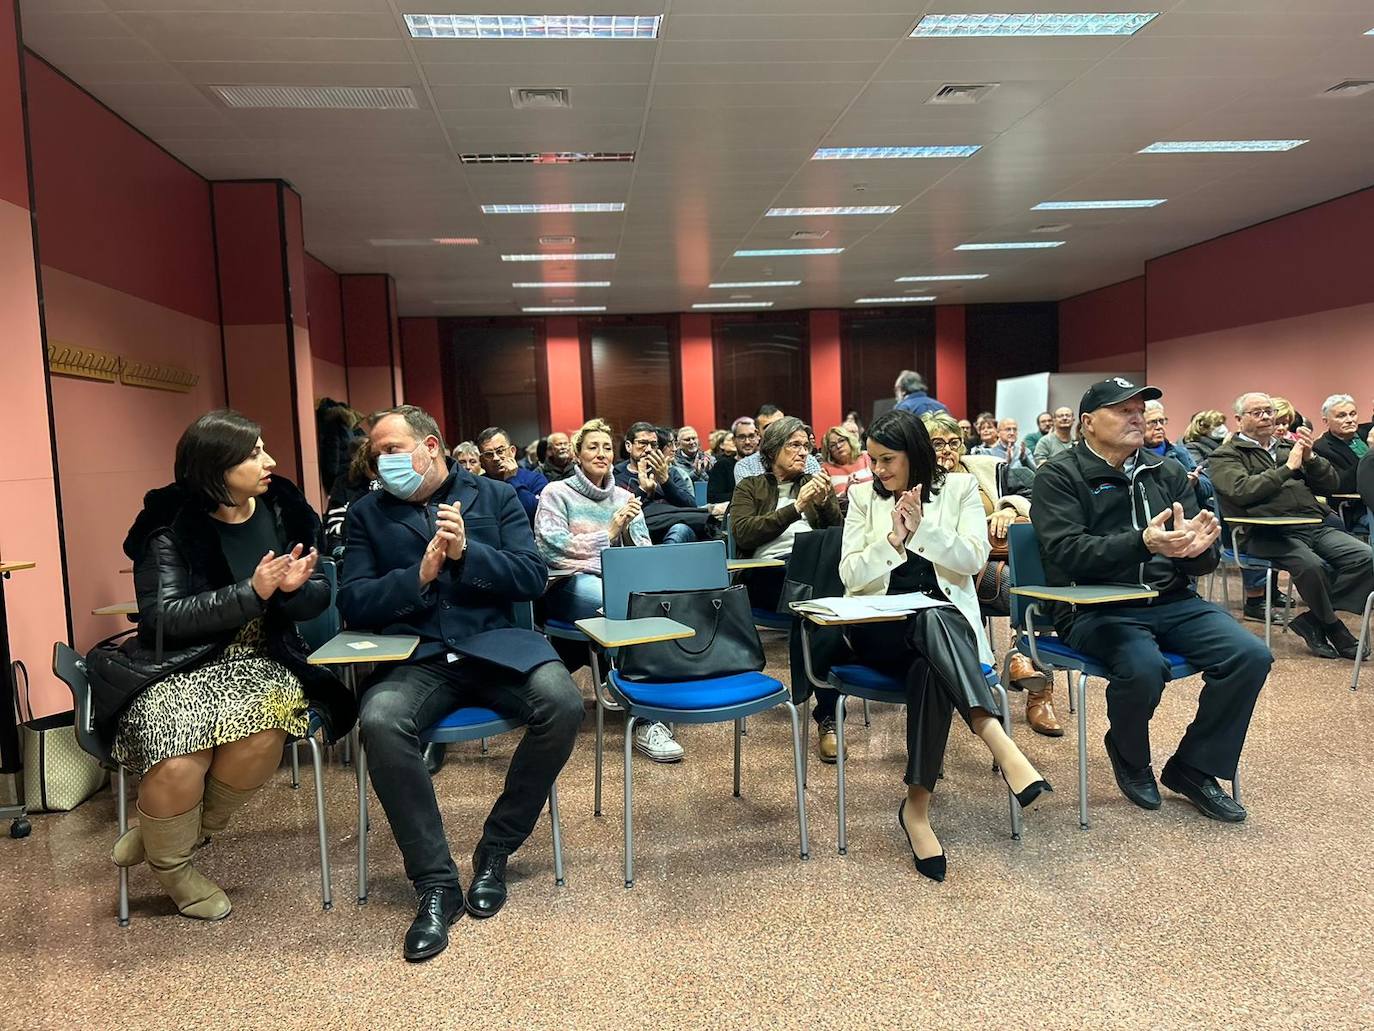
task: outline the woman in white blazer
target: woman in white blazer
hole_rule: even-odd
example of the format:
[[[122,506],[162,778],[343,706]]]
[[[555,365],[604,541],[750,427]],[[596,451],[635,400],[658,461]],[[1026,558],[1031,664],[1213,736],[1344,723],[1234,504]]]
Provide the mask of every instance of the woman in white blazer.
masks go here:
[[[1023,809],[1051,788],[1002,729],[999,704],[982,670],[995,662],[982,627],[973,579],[988,559],[987,525],[974,477],[964,474],[946,474],[936,461],[927,430],[915,416],[896,410],[881,415],[869,428],[867,451],[874,469],[874,482],[854,485],[844,527],[840,573],[849,596],[922,592],[950,603],[918,610],[903,621],[852,626],[848,637],[860,662],[904,678],[908,689],[906,799],[897,814],[919,872],[932,880],[943,881],[946,870],[945,853],[929,823],[930,801],[938,779],[954,710],[987,746]]]

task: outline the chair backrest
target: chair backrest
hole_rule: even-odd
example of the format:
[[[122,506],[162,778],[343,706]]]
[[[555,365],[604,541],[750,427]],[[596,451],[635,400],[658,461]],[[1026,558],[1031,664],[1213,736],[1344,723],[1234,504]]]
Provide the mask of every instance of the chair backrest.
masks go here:
[[[112,765],[109,745],[98,737],[95,727],[91,694],[84,657],[62,642],[58,642],[54,644],[53,665],[54,675],[68,686],[72,694],[74,706],[74,726],[78,743],[82,749],[106,766]]]
[[[736,545],[731,523],[731,518],[728,510],[723,521],[723,530],[725,534],[726,555],[727,559],[734,559],[738,557]]]
[[[1014,523],[1008,528],[1009,538],[1009,567],[1010,583],[1012,587],[1027,585],[1045,585],[1046,578],[1037,535],[1032,523]],[[1013,593],[1010,598],[1010,617],[1012,626],[1020,628],[1025,627],[1025,610],[1034,600]]]
[[[533,603],[529,601],[512,603],[511,622],[518,628],[530,630],[534,629]]]
[[[696,481],[694,484],[694,495],[696,505],[700,507],[707,505],[708,496],[707,491],[708,485],[706,481]]]
[[[325,576],[330,586],[329,606],[319,615],[310,620],[298,623],[298,629],[312,651],[320,647],[337,635],[342,628],[342,620],[337,606],[338,574],[337,564],[334,559],[321,557],[317,566],[317,571]]]
[[[722,589],[730,585],[724,545],[721,541],[704,542],[646,547],[620,547],[604,549],[601,553],[603,581],[603,603],[606,617],[612,619],[627,619],[629,595],[634,592],[655,591]]]

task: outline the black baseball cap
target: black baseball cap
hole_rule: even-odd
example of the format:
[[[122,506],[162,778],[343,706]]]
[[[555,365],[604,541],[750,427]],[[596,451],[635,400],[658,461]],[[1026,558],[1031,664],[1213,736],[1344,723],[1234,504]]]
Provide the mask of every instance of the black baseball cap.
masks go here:
[[[1085,392],[1080,401],[1078,412],[1079,417],[1102,407],[1120,403],[1138,396],[1148,401],[1162,398],[1162,391],[1154,386],[1138,386],[1123,377],[1114,377],[1094,384]]]

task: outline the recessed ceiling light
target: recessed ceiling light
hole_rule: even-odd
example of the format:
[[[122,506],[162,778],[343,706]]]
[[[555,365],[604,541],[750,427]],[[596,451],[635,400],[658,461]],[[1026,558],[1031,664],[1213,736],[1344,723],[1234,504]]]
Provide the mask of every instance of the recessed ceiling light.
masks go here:
[[[842,247],[835,247],[831,248],[788,248],[766,249],[750,249],[736,250],[733,256],[738,258],[745,257],[803,256],[814,255],[832,255],[841,253],[846,249]]]
[[[599,288],[607,288],[611,286],[611,281],[549,281],[545,282],[512,282],[512,288],[545,289]]]
[[[960,146],[899,146],[877,147],[830,147],[817,149],[813,155],[812,160],[914,159],[921,158],[965,158],[977,153],[981,148],[980,144]]]
[[[1053,241],[1028,241],[981,243],[968,243],[957,246],[953,249],[963,251],[988,250],[1039,249],[1053,248],[1061,246],[1067,241],[1057,240]]]
[[[576,242],[576,237],[572,235],[545,235],[538,238],[539,242],[541,246],[570,246]]]
[[[1291,150],[1308,142],[1305,138],[1291,140],[1223,140],[1201,141],[1157,141],[1137,152],[1143,154],[1183,153],[1283,152]]]
[[[484,214],[522,214],[623,212],[625,207],[623,203],[538,203],[534,204],[485,204],[480,207]]]
[[[606,306],[528,306],[521,309],[525,313],[545,314],[566,313],[581,313],[606,312]]]
[[[692,307],[699,310],[704,309],[756,309],[773,307],[774,301],[750,301],[746,302],[694,303]]]
[[[406,14],[404,19],[413,38],[495,39],[652,39],[658,36],[661,16],[579,15]]]
[[[615,253],[538,253],[534,254],[502,254],[500,260],[510,262],[540,262],[585,260],[586,261],[606,261],[615,259]]]
[[[909,35],[915,37],[1094,36],[1111,36],[1132,35],[1157,16],[1158,12],[1134,13],[1001,13],[931,14],[924,16]]]
[[[777,287],[793,287],[801,285],[801,280],[770,280],[764,281],[718,282],[709,283],[709,288],[716,289],[743,289]]]
[[[1152,208],[1166,203],[1166,199],[1124,199],[1122,200],[1073,201],[1050,201],[1038,203],[1030,210],[1086,210],[1109,209],[1131,209]]]
[[[437,245],[450,246],[471,246],[479,244],[479,239],[474,237],[452,237],[450,238],[432,238],[432,242]]]
[[[988,278],[988,274],[956,274],[922,275],[898,277],[894,282],[930,282],[979,280]]]
[[[875,205],[870,206],[806,207],[791,207],[771,208],[766,211],[766,217],[824,216],[873,215],[890,214],[900,210],[900,205]]]
[[[632,162],[635,158],[635,152],[568,152],[485,153],[468,153],[459,155],[461,163],[490,164],[526,163],[533,164],[559,164],[593,162]]]
[[[474,246],[480,243],[479,239],[474,237],[455,237],[451,238],[374,238],[369,240],[370,245],[380,247],[429,246],[441,245],[446,246]]]
[[[922,295],[916,296],[905,295],[892,297],[863,297],[855,300],[854,304],[881,304],[927,302],[936,300],[935,295]]]

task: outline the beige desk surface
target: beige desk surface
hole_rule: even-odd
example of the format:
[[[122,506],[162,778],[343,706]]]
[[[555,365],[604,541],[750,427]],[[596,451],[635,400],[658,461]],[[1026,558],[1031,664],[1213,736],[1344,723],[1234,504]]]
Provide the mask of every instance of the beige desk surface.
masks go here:
[[[0,562],[0,575],[2,575],[24,570],[35,568],[37,563],[33,561],[12,560]]]
[[[138,613],[138,608],[137,603],[133,601],[123,602],[93,609],[91,614],[99,616],[120,615],[132,615]]]
[[[1044,586],[1013,587],[1011,594],[1043,600],[1078,605],[1093,605],[1138,600],[1146,600],[1159,596],[1157,591],[1147,587],[1134,588],[1121,585],[1099,586],[1068,586],[1064,587]]]
[[[753,569],[770,568],[782,568],[786,566],[786,561],[781,559],[756,558],[727,559],[727,570],[731,572]]]
[[[844,619],[811,612],[803,612],[797,614],[804,616],[806,620],[818,626],[829,627],[871,623],[895,622],[904,621],[907,617],[906,613],[888,613],[853,619]]]
[[[1330,498],[1346,500],[1356,500],[1360,499],[1361,495],[1356,493],[1335,493],[1330,495]]]
[[[1323,520],[1315,517],[1226,517],[1224,521],[1229,524],[1249,526],[1281,526],[1320,525]]]
[[[611,620],[604,617],[593,617],[575,621],[575,625],[584,633],[602,647],[615,648],[655,642],[691,638],[695,636],[695,629],[670,619],[658,617],[622,620]]]
[[[372,634],[356,631],[342,631],[307,657],[310,665],[342,665],[358,663],[404,661],[412,655],[418,646],[419,638],[413,635],[388,635]]]

